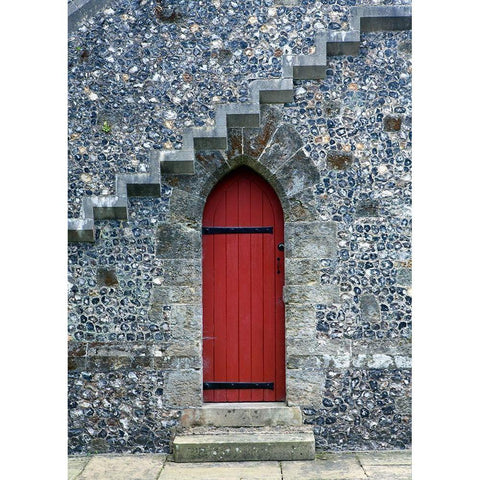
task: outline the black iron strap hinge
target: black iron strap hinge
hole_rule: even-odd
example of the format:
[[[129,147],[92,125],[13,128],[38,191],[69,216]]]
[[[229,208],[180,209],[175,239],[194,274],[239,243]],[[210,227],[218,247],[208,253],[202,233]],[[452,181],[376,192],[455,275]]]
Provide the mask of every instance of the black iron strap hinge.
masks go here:
[[[203,390],[230,389],[265,389],[274,390],[274,382],[203,382]]]
[[[272,225],[267,227],[202,227],[202,234],[206,235],[217,234],[238,234],[247,233],[251,234],[256,233],[273,233],[273,229]]]

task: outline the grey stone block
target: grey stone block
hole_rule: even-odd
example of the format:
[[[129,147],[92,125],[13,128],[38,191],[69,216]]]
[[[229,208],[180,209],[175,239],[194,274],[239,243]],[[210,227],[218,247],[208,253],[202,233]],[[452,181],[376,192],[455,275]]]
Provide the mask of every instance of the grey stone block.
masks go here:
[[[397,282],[399,285],[408,287],[412,285],[412,272],[410,268],[398,268],[397,271]]]
[[[158,286],[154,285],[152,288],[152,308],[155,308],[159,306],[177,304],[199,304],[201,301],[201,289],[196,286]]]
[[[411,21],[412,11],[411,6],[398,5],[392,6],[366,6],[352,7],[351,12],[351,19],[350,23],[352,30],[370,31],[385,30],[404,30],[411,29],[412,22]]]
[[[301,410],[297,407],[288,407],[279,403],[273,402],[255,402],[251,403],[208,404],[200,408],[194,409],[187,409],[182,412],[181,423],[183,427],[207,426],[218,427],[279,426],[289,426],[302,425],[303,422]]]
[[[214,175],[217,169],[224,167],[226,162],[226,158],[225,153],[217,150],[208,150],[204,151],[200,151],[196,152],[195,157],[196,162],[201,168],[200,172],[204,172],[210,175]],[[182,180],[194,178],[194,177],[179,176],[177,181],[179,182]],[[185,190],[190,191],[189,189],[184,187],[182,183],[179,187]],[[195,191],[199,192],[200,188]],[[229,134],[231,131],[229,129]],[[202,178],[202,183],[204,180]]]
[[[285,163],[276,171],[276,175],[279,181],[284,187],[285,193],[288,197],[296,195],[303,191],[305,189],[319,182],[320,176],[317,168],[303,150],[299,150]]]
[[[321,407],[321,401],[325,386],[325,371],[312,369],[313,370],[307,372],[302,369],[286,369],[287,397],[287,404],[292,406],[297,405],[308,405],[312,408]]]
[[[166,174],[185,175],[191,175],[195,174],[193,157],[194,157],[193,151],[181,156],[168,158],[166,157],[161,160],[161,167],[162,173]]]
[[[95,243],[95,234],[93,229],[88,229],[82,230],[73,228],[68,230],[68,242],[86,242]]]
[[[315,444],[313,433],[296,432],[292,433],[262,433],[253,431],[249,432],[222,434],[198,434],[177,436],[173,443],[173,451],[175,462],[204,462],[208,461],[227,462],[260,461],[273,460],[313,460],[315,456]]]
[[[360,310],[362,314],[363,319],[367,321],[378,322],[381,318],[380,312],[380,308],[377,300],[375,296],[370,294],[360,296]]]
[[[163,272],[162,285],[173,286],[200,286],[202,281],[202,265],[201,258],[192,258],[188,259],[166,259],[162,261]]]
[[[172,224],[182,224],[187,226],[199,228],[201,227],[204,199],[195,194],[184,191],[178,188],[174,188],[170,200],[170,215],[169,222]]]
[[[321,271],[322,269],[320,260],[313,258],[293,258],[289,257],[285,259],[285,280],[287,285],[298,285],[311,283],[315,282],[316,284],[320,279]]]
[[[291,196],[287,199],[289,207],[285,212],[285,221],[290,222],[294,222],[298,221],[303,222],[311,222],[318,221],[317,198],[315,194],[315,187],[311,187],[303,190],[299,193]]]
[[[304,141],[293,126],[284,124],[277,127],[270,143],[266,147],[264,152],[259,158],[260,162],[267,167],[270,171],[275,172],[279,169],[304,145]]]
[[[166,259],[185,258],[201,258],[201,232],[200,228],[193,228],[187,225],[181,224],[171,224],[163,223],[157,226],[157,257]]]
[[[173,304],[168,311],[164,312],[163,318],[168,324],[172,342],[193,343],[199,344],[202,338],[202,307],[200,304],[194,305]]]
[[[383,339],[381,342],[365,340],[352,340],[352,365],[357,368],[372,368],[377,369],[382,368],[386,369],[391,368],[411,368],[411,343],[406,340],[402,341],[398,339]]]
[[[285,222],[285,250],[287,258],[311,258],[324,259],[335,258],[337,253],[336,226],[334,222]]]
[[[82,22],[91,17],[109,5],[113,3],[113,0],[76,0],[71,2],[68,6],[68,30],[72,31],[76,29],[80,26]]]
[[[165,373],[163,396],[163,405],[167,408],[184,408],[202,406],[202,376],[200,370],[177,370],[171,371]]]
[[[339,288],[335,285],[329,285],[316,284],[312,285],[284,285],[284,299],[285,303],[293,304],[294,303],[304,304],[321,303],[328,304],[337,302],[339,298]]]
[[[358,35],[358,41],[329,41],[327,44],[327,55],[330,56],[349,55],[354,56],[358,55],[360,42],[359,39],[360,36]]]

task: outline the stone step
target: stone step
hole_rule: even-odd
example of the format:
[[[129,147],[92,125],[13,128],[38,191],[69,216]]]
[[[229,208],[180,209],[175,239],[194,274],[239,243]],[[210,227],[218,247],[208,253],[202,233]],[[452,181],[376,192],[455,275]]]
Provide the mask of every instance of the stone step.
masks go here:
[[[262,427],[249,431],[221,433],[186,434],[176,436],[173,442],[173,453],[175,462],[228,462],[251,461],[277,461],[300,460],[313,460],[315,456],[315,442],[312,430],[308,432],[299,427],[297,432],[290,429],[286,432],[279,432],[263,431]]]
[[[181,418],[181,427],[209,426],[224,427],[259,426],[298,426],[303,424],[302,413],[299,407],[288,407],[284,403],[272,402],[254,402],[250,403],[223,403],[207,404],[199,408],[193,408],[184,410]]]

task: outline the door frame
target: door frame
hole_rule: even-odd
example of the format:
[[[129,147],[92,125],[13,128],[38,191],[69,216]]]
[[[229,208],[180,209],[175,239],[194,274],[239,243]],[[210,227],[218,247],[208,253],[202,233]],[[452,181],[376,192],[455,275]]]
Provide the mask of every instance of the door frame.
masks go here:
[[[264,178],[272,187],[281,203],[284,216],[285,238],[285,285],[283,293],[285,308],[286,404],[291,405],[315,405],[320,401],[325,379],[325,371],[308,369],[305,355],[319,356],[321,352],[316,335],[316,303],[331,303],[334,295],[319,297],[326,288],[322,285],[314,285],[298,273],[300,266],[309,261],[308,254],[313,235],[320,230],[328,236],[326,248],[322,246],[323,239],[319,238],[316,243],[322,252],[321,258],[337,258],[333,240],[337,237],[335,222],[320,221],[316,205],[315,185],[321,180],[318,170],[309,157],[291,153],[291,158],[280,166],[265,164],[255,158],[242,154],[227,160],[213,152],[196,159],[195,171],[203,173],[188,176],[172,175],[164,178],[166,184],[171,186],[169,218],[157,225],[157,257],[169,271],[162,285],[155,287],[156,302],[171,310],[171,316],[175,318],[170,339],[160,360],[165,372],[163,387],[163,407],[179,409],[203,406],[203,374],[202,333],[203,329],[202,296],[202,216],[206,199],[215,185],[230,172],[240,166],[245,165]]]

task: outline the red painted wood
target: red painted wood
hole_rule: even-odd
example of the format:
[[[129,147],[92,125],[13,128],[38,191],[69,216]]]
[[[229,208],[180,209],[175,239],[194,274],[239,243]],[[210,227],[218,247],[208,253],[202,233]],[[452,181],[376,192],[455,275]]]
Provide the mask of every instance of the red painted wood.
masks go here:
[[[282,299],[282,292],[284,281],[284,256],[276,246],[284,241],[283,214],[280,202],[273,189],[265,180],[245,166],[234,171],[217,185],[208,198],[203,217],[203,226],[273,226],[273,234],[216,234],[203,236],[203,347],[204,381],[275,382],[275,390],[258,389],[242,390],[204,390],[204,402],[271,401],[285,400],[285,369],[284,306]]]

